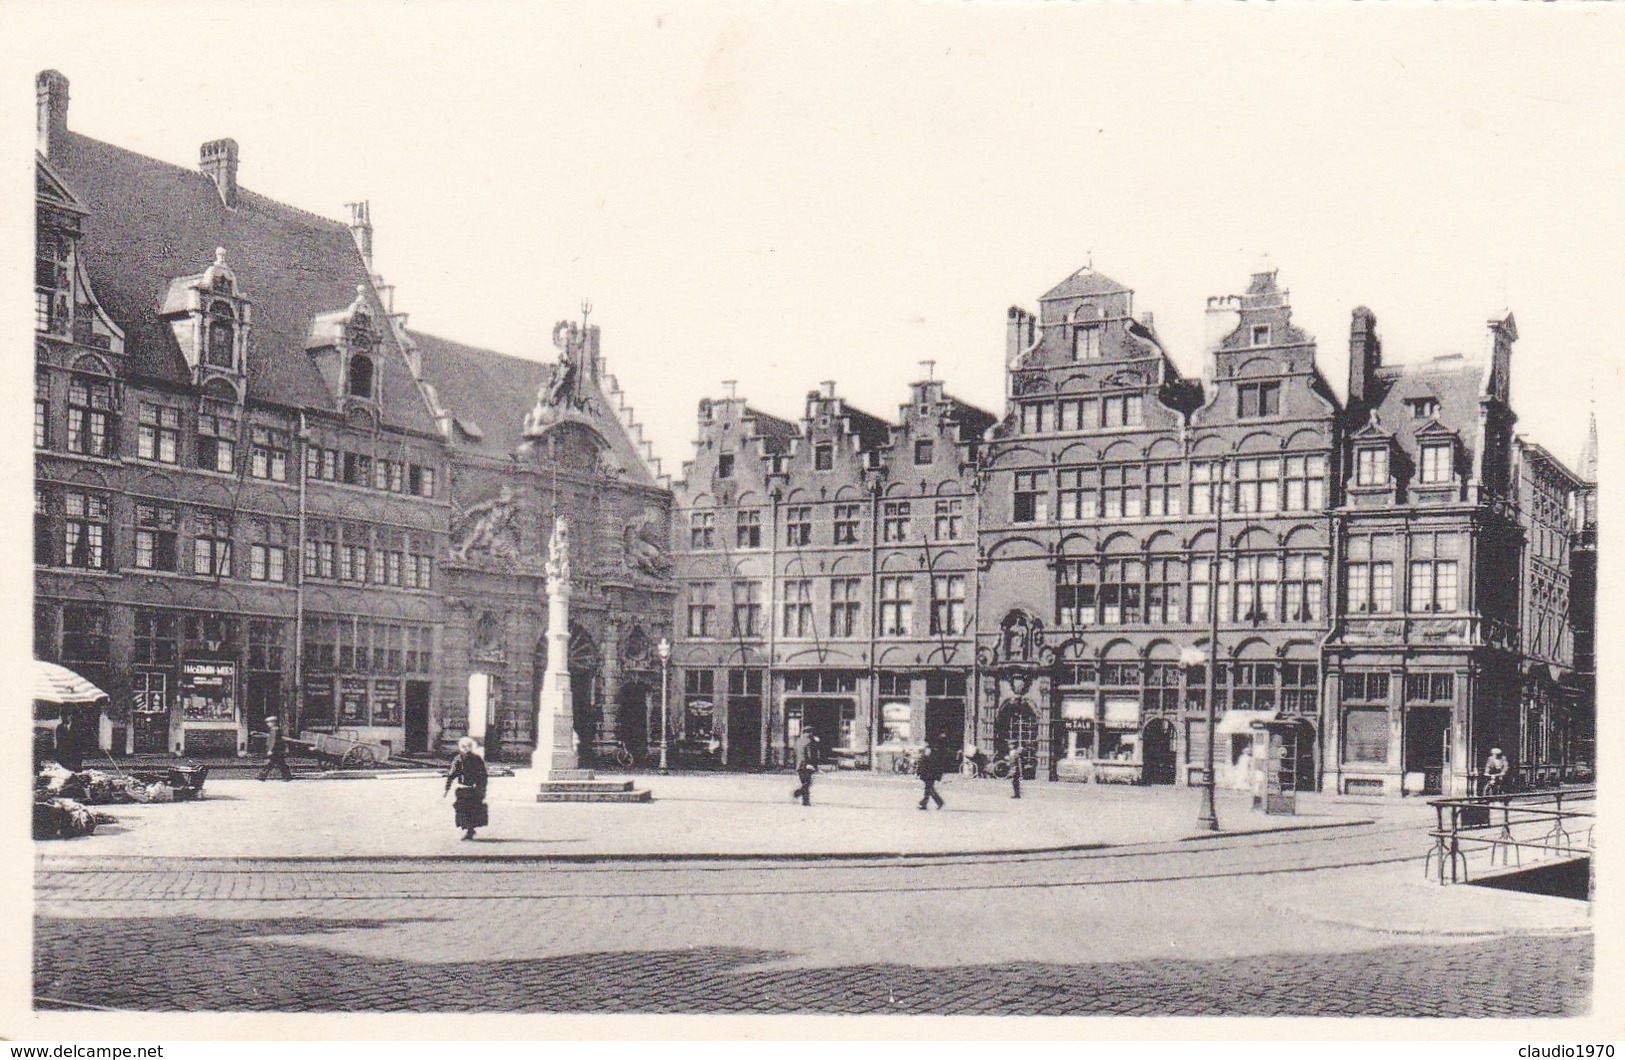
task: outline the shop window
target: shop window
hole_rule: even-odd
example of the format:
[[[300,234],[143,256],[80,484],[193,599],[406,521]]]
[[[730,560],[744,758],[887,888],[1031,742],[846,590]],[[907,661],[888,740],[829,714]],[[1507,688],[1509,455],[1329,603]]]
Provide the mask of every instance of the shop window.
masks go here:
[[[1232,687],[1233,703],[1236,709],[1272,711],[1276,706],[1276,683],[1277,665],[1272,662],[1239,662],[1232,665]]]
[[[1351,763],[1383,764],[1387,762],[1389,753],[1389,728],[1388,711],[1380,709],[1348,709],[1344,719],[1344,761]]]
[[[248,624],[248,669],[263,671],[280,671],[283,667],[283,639],[284,623],[266,619],[251,619]]]

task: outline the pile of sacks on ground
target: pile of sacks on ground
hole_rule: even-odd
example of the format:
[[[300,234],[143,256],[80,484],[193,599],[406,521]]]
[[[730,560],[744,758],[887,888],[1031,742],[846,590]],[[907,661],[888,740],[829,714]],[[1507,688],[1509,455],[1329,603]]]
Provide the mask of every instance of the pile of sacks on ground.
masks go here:
[[[75,779],[83,774],[72,773],[55,763],[44,763],[35,779],[32,832],[35,839],[73,838],[93,834],[98,825],[114,823],[116,819],[107,814],[92,810],[86,805],[87,785]]]

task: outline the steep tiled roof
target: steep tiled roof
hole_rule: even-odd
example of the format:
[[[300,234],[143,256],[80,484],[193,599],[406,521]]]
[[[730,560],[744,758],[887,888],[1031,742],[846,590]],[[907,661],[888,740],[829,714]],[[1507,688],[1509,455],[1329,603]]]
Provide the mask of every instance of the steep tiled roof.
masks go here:
[[[1056,299],[1106,294],[1116,294],[1129,293],[1130,289],[1086,266],[1073,274],[1041,297],[1044,301]]]
[[[445,409],[465,423],[471,418],[477,422],[480,437],[459,436],[458,448],[500,457],[513,453],[523,440],[524,419],[535,405],[540,391],[552,381],[554,363],[509,355],[413,330],[408,333],[421,354],[423,379],[434,387]],[[599,418],[600,432],[610,444],[618,462],[633,480],[647,485],[655,483],[652,474],[621,424],[613,419],[615,406],[606,396],[599,405],[610,414]]]
[[[943,400],[950,405],[950,415],[961,425],[963,441],[970,442],[979,441],[987,429],[997,422],[997,417],[990,412],[948,395],[944,395]]]
[[[882,418],[855,408],[842,402],[841,415],[849,421],[852,429],[860,438],[862,447],[866,450],[878,448],[887,444],[890,438],[891,425]]]
[[[793,422],[747,406],[744,414],[754,419],[756,436],[764,440],[768,453],[782,453],[788,451],[791,440],[799,436],[799,430]]]
[[[70,132],[52,146],[50,162],[88,206],[82,250],[92,289],[111,317],[125,332],[132,365],[139,374],[185,383],[187,368],[169,328],[156,317],[170,280],[206,270],[220,246],[253,312],[249,343],[249,398],[263,402],[317,408],[336,408],[336,402],[303,348],[313,316],[350,306],[358,285],[366,285],[374,314],[381,320],[385,312],[347,227],[242,189],[235,208],[225,207],[210,176]],[[393,339],[386,334],[380,367],[386,424],[430,434],[435,426]]]
[[[1406,401],[1415,398],[1435,398],[1439,404],[1436,419],[1441,426],[1457,433],[1470,455],[1475,453],[1478,443],[1478,408],[1485,370],[1484,364],[1452,356],[1424,363],[1390,366],[1379,369],[1377,381],[1380,397],[1376,410],[1383,429],[1393,433],[1402,446],[1414,452],[1416,431],[1427,423],[1428,419],[1416,419]]]

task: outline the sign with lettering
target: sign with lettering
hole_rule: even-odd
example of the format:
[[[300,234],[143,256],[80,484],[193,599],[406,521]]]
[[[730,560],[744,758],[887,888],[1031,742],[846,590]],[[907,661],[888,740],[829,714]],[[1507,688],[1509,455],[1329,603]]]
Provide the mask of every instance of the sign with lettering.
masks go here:
[[[378,725],[401,724],[401,681],[397,679],[375,679],[372,688],[372,723]]]
[[[237,719],[235,692],[235,662],[187,662],[181,667],[180,696],[184,719],[190,721],[234,723]]]
[[[368,720],[368,680],[363,677],[345,677],[340,680],[339,697],[341,722],[366,724]]]
[[[331,674],[306,674],[303,678],[302,700],[303,710],[301,721],[304,726],[331,726],[334,722],[334,704],[335,680]]]

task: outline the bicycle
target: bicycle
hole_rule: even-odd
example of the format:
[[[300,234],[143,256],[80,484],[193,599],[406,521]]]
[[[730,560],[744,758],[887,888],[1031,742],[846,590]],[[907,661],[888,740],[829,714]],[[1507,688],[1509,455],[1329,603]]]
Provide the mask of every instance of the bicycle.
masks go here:
[[[972,779],[1008,779],[1012,768],[1009,760],[1003,756],[989,762],[983,754],[965,756],[961,764],[961,774]]]

